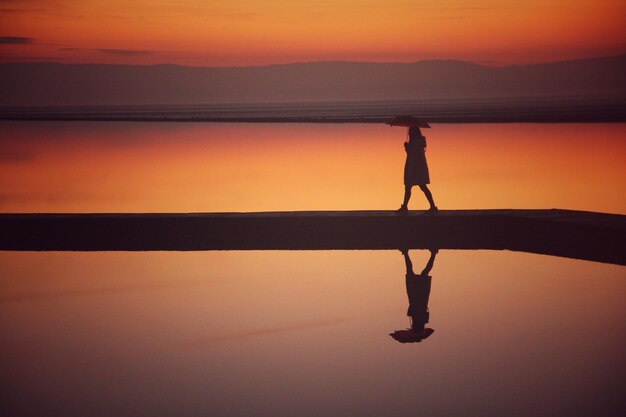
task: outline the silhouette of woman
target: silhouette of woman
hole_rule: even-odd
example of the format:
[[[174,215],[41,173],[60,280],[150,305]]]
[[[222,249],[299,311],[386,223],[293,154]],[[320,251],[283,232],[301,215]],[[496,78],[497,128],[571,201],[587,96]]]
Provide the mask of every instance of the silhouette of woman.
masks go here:
[[[420,274],[416,275],[413,271],[413,266],[407,250],[401,250],[404,257],[406,268],[406,287],[409,304],[407,314],[411,319],[411,328],[406,330],[398,330],[390,334],[394,339],[402,343],[420,342],[430,336],[435,330],[424,327],[429,321],[429,316],[428,303],[431,286],[431,277],[429,274],[434,264],[435,257],[438,252],[436,249],[430,249],[430,257],[426,265]]]
[[[404,181],[405,189],[403,202],[397,213],[403,214],[408,212],[408,205],[411,194],[411,190],[414,185],[418,185],[425,195],[430,205],[428,212],[436,212],[438,209],[435,204],[431,193],[427,186],[430,182],[429,173],[425,155],[426,142],[426,138],[422,135],[419,126],[411,126],[408,131],[408,141],[404,143],[405,150],[407,154],[404,171]]]

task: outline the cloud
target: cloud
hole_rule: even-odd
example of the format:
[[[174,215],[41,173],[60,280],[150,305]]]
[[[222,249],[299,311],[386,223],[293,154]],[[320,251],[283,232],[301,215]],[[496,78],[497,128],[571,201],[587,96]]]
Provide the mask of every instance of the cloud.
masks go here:
[[[27,37],[7,36],[3,36],[5,37],[0,37],[0,44],[6,44],[17,45],[30,44],[35,42],[34,38]]]
[[[60,62],[58,57],[42,55],[36,55],[32,56],[15,57],[9,56],[0,56],[0,63],[14,63],[35,62],[37,63],[42,62]]]
[[[0,151],[0,163],[17,163],[29,161],[35,159],[35,153],[28,152],[22,151],[11,151],[8,150],[4,151]]]
[[[156,51],[148,50],[139,50],[117,49],[102,49],[82,48],[64,47],[59,49],[63,51],[83,51],[96,52],[109,55],[124,56],[141,56],[153,54]]]
[[[137,50],[115,49],[97,49],[97,51],[106,54],[110,55],[125,56],[133,56],[148,55],[153,53],[153,51],[147,50]]]

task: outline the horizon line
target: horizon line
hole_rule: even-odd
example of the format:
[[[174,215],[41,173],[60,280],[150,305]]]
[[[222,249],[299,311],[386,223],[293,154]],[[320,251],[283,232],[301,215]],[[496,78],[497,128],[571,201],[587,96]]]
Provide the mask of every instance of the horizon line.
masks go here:
[[[425,59],[413,61],[367,61],[333,60],[297,61],[281,63],[250,65],[230,65],[222,66],[200,65],[191,65],[172,63],[138,64],[118,63],[91,63],[87,62],[81,63],[76,62],[70,63],[51,60],[15,61],[0,62],[0,65],[49,64],[75,66],[108,66],[131,67],[163,67],[161,66],[188,68],[223,69],[243,69],[262,68],[303,65],[316,64],[362,64],[385,65],[413,65],[423,63],[454,62],[468,64],[488,68],[506,68],[563,63],[613,58],[626,57],[626,50],[623,53],[610,55],[594,56],[578,58],[536,62],[495,65],[490,65],[476,61],[453,58],[429,59]]]

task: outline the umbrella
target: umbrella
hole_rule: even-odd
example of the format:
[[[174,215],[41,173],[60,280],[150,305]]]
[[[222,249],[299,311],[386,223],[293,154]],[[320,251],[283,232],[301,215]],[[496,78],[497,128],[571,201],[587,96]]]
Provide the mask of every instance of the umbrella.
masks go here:
[[[430,128],[430,125],[426,122],[422,120],[417,117],[409,115],[404,115],[402,116],[397,116],[392,120],[385,123],[391,126],[402,126],[407,127],[416,126],[424,128]]]
[[[417,332],[411,329],[401,330],[397,330],[393,333],[388,334],[397,341],[401,343],[418,343],[422,341],[430,336],[434,333],[434,329],[426,328],[420,332]]]

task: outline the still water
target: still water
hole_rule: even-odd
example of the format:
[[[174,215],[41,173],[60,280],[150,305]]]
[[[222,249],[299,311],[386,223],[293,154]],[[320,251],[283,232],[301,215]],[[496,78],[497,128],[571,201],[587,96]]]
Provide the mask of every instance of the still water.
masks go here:
[[[405,259],[399,251],[217,251],[195,252],[0,252],[0,376],[3,386],[0,407],[11,415],[169,416],[174,415],[258,416],[530,416],[621,416],[624,412],[626,317],[626,269],[622,266],[514,252],[441,250],[434,260],[428,304],[430,336],[418,343],[398,343],[389,334],[410,327]],[[104,123],[3,123],[0,132],[0,212],[239,211],[319,209],[396,209],[402,194],[403,130],[371,125],[243,125]],[[433,192],[440,208],[569,208],[626,214],[626,125],[517,125],[439,125],[427,132]],[[409,251],[416,275],[427,265],[429,251]],[[417,193],[411,208],[426,208]]]
[[[211,124],[204,123],[61,122],[2,122],[0,126],[0,212],[150,212],[397,209],[402,201],[405,129],[372,124]],[[436,125],[424,131],[428,142],[427,155],[432,181],[431,187],[438,206],[443,209],[506,208],[563,208],[626,214],[626,124],[471,124],[467,125]],[[416,193],[410,208],[423,209],[427,206],[424,198]]]
[[[0,253],[0,325],[4,407],[22,415],[96,415],[337,416],[530,416],[621,416],[626,365],[624,359],[626,270],[620,266],[521,253],[489,251],[440,251],[433,266],[429,306],[432,335],[420,343],[398,343],[388,334],[410,327],[403,256],[397,251],[256,251],[248,252],[200,252]],[[409,251],[417,274],[429,259],[426,251]]]

